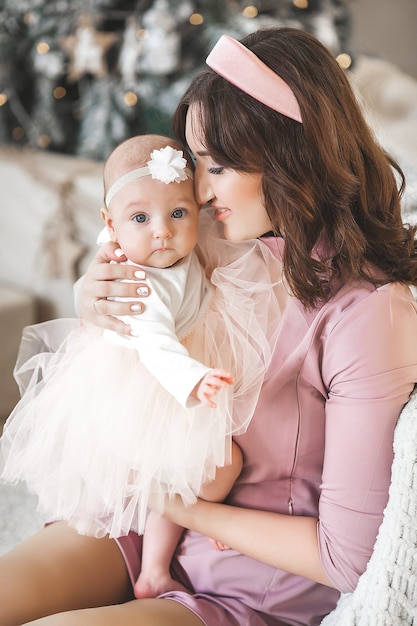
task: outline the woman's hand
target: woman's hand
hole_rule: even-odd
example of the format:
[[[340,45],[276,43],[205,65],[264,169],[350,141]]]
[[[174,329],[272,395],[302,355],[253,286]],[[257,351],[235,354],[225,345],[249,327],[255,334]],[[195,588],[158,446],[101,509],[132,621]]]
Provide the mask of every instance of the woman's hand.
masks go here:
[[[145,297],[149,293],[147,284],[139,281],[146,279],[145,272],[134,266],[121,264],[120,261],[126,261],[126,257],[121,252],[120,248],[113,242],[108,242],[100,248],[90,265],[85,275],[80,279],[76,292],[76,302],[78,312],[81,318],[98,326],[117,331],[122,334],[130,335],[130,326],[117,319],[115,316],[136,315],[143,311],[144,306],[140,298]],[[135,301],[125,302],[115,301],[114,298],[131,298]],[[136,281],[134,282],[120,282],[122,281]],[[114,260],[118,263],[109,263]]]

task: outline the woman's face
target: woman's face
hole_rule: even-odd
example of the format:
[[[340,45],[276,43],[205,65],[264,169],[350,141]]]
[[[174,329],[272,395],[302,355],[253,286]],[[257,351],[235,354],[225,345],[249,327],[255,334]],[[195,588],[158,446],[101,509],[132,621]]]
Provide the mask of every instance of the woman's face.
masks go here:
[[[217,165],[199,139],[200,123],[196,114],[195,107],[191,106],[188,111],[186,122],[186,138],[189,148],[195,157],[196,169],[194,176],[194,185],[197,202],[201,204],[208,204],[213,208],[216,219],[223,223],[225,239],[239,241],[256,238],[274,229],[267,214],[263,203],[261,185],[262,175],[257,173],[244,173]]]

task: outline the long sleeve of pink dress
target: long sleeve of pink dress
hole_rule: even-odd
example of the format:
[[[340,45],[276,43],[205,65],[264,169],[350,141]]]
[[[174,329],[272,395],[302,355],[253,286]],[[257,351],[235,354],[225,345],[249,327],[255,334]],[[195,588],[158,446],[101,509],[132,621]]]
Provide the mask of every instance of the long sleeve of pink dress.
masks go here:
[[[246,434],[235,438],[244,454],[244,468],[227,501],[233,505],[317,518],[318,541],[323,566],[331,581],[342,592],[353,590],[370,557],[387,500],[393,454],[393,433],[397,419],[417,380],[417,308],[409,288],[396,284],[378,286],[363,281],[347,283],[322,307],[307,312],[295,298],[288,297],[281,321],[280,332],[272,364],[267,373],[255,414]],[[194,532],[187,532],[174,565],[181,568],[178,576],[192,588],[191,594],[173,592],[167,596],[189,606],[207,626],[215,624],[249,626],[316,625],[335,606],[339,591],[278,570],[230,550],[222,552],[215,551],[206,539]],[[141,565],[126,543],[124,551],[132,572]],[[271,237],[266,244],[279,255],[279,242]],[[254,542],[263,540],[254,536]]]
[[[345,592],[354,588],[369,559],[386,502],[391,473],[393,432],[399,411],[406,402],[416,380],[415,364],[417,351],[416,316],[415,304],[406,289],[398,285],[387,285],[376,289],[355,287],[356,300],[350,303],[348,290],[342,291],[337,300],[344,304],[344,315],[327,330],[321,370],[326,397],[325,409],[324,454],[319,504],[319,537],[322,559],[328,575],[337,587]]]

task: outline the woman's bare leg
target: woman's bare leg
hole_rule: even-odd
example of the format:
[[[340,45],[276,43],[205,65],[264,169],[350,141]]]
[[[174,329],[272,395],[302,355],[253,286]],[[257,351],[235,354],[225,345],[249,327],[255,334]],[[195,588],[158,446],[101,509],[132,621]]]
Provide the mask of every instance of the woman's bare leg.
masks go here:
[[[123,557],[116,543],[112,540],[82,536],[62,522],[58,522],[43,529],[0,558],[0,626],[17,626],[35,619],[61,611],[121,603],[131,599],[133,595],[129,578]]]
[[[204,626],[200,619],[189,609],[180,603],[167,599],[139,599],[124,604],[93,609],[86,609],[55,615],[26,624],[25,626]]]

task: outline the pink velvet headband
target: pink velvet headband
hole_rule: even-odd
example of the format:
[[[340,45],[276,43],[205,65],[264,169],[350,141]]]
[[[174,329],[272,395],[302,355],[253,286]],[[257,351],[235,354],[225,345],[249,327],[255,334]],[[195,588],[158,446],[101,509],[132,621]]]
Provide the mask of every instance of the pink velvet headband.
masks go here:
[[[276,111],[298,122],[302,123],[301,113],[295,96],[289,85],[270,68],[266,65],[251,51],[238,41],[227,35],[222,35],[208,56],[206,62],[215,72],[240,89],[255,99]]]

